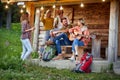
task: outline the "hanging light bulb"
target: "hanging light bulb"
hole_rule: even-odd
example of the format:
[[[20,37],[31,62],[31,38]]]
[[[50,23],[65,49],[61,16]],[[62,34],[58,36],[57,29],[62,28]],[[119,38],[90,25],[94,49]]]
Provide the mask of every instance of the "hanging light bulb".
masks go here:
[[[24,12],[22,8],[20,11],[20,13],[23,13]]]
[[[44,7],[42,5],[40,9],[43,10],[44,10]]]
[[[7,3],[8,4],[10,4],[10,0],[8,0]]]
[[[104,2],[105,2],[105,0],[101,0]]]
[[[54,3],[53,8],[56,8],[55,4]]]
[[[84,4],[82,3],[81,2],[80,7],[84,7]]]
[[[60,6],[60,10],[63,10],[63,8],[64,7]]]
[[[8,5],[5,5],[5,8],[8,9]]]
[[[40,10],[38,8],[36,12],[39,13],[40,13]]]
[[[24,8],[27,6],[23,5],[23,9]]]

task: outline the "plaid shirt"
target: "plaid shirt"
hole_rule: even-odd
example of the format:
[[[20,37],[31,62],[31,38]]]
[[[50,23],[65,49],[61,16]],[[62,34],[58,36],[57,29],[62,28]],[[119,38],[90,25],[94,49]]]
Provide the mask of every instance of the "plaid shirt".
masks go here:
[[[31,35],[31,33],[30,32],[32,31],[30,31],[26,32],[27,29],[30,29],[30,27],[29,23],[25,20],[21,22],[22,30],[21,29],[22,34],[21,35],[21,39],[28,39],[26,38],[30,39]]]

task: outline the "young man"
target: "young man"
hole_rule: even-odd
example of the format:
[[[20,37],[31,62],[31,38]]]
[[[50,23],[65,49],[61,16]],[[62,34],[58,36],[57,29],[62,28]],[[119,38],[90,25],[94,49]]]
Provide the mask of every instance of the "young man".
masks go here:
[[[57,10],[57,13],[55,14],[57,14],[54,20],[54,27],[58,27],[56,28],[61,29],[63,26],[62,22],[62,18],[66,18],[67,19],[67,23],[70,24],[70,22],[68,18],[68,17],[63,15],[64,13],[64,11],[62,10]]]
[[[62,58],[61,53],[61,46],[64,45],[70,45],[71,43],[68,38],[68,34],[69,34],[68,30],[70,26],[68,23],[66,18],[62,18],[61,22],[62,20],[62,26],[63,24],[62,29],[56,28],[55,28],[51,30],[50,31],[50,35],[49,40],[47,40],[45,44],[47,45],[54,44],[55,44],[57,51],[58,56],[52,59],[54,60],[61,59]],[[40,49],[40,53],[42,53],[43,50],[41,50],[42,48]],[[41,55],[42,54],[40,54],[40,55]]]
[[[59,34],[55,36],[53,40],[56,46],[57,50],[58,56],[52,59],[55,60],[62,59],[61,48],[62,45],[70,45],[73,43],[69,40],[68,35],[69,37],[69,31],[68,33],[69,28],[70,28],[72,27],[68,24],[67,19],[68,18],[63,17],[61,21],[62,21],[63,28],[62,26],[61,30],[55,31],[54,30],[53,34]]]

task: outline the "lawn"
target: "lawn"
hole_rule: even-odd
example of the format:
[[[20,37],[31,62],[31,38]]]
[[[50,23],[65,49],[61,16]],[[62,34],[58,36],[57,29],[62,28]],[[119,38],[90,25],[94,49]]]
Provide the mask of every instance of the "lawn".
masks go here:
[[[22,52],[20,38],[20,33],[21,29],[20,28],[20,24],[18,23],[14,24],[13,23],[12,26],[11,30],[6,30],[8,29],[2,28],[0,30],[0,80],[114,80],[120,80],[120,75],[117,75],[113,73],[108,73],[104,72],[98,73],[91,73],[87,74],[83,73],[74,73],[69,70],[59,70],[54,68],[42,67],[36,65],[28,64],[24,64],[26,63],[21,60],[20,61],[21,50]],[[33,53],[32,55],[33,59],[35,54],[36,56],[36,53]]]

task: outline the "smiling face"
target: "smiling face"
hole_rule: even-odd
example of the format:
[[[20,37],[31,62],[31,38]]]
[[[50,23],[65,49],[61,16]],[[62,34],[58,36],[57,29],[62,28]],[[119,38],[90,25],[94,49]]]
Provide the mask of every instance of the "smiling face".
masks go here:
[[[68,25],[67,19],[65,18],[61,20],[63,21],[62,22],[63,26],[67,27]]]

